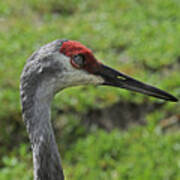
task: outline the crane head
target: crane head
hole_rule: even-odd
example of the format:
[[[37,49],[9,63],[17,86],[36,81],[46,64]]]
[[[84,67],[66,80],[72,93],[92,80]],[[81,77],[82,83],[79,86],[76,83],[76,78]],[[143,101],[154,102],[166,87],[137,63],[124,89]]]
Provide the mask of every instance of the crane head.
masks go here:
[[[96,59],[91,50],[80,43],[76,41],[68,40],[57,40],[43,46],[38,50],[34,52],[30,58],[28,58],[27,62],[21,75],[21,88],[24,92],[26,88],[27,92],[39,92],[40,95],[51,97],[58,92],[63,89],[71,86],[92,84],[95,85],[101,85],[112,86],[142,93],[151,96],[169,101],[178,101],[176,97],[164,91],[150,85],[146,84],[112,68],[105,65]],[[37,88],[40,91],[36,91]]]
[[[143,94],[170,101],[177,101],[177,98],[170,94],[164,91],[152,86],[139,81],[123,73],[113,69],[103,64],[96,59],[91,50],[80,43],[76,41],[67,40],[63,41],[59,51],[65,56],[69,58],[67,60],[71,67],[71,71],[75,71],[72,75],[72,79],[75,83],[71,82],[71,85],[88,84],[105,85],[109,86],[113,86],[142,93]],[[76,81],[78,78],[77,83]],[[74,73],[77,72],[79,73]]]

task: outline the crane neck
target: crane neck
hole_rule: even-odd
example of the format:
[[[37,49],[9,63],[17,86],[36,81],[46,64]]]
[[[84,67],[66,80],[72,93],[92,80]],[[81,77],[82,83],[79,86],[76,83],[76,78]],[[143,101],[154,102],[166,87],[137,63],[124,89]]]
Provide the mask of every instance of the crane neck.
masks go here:
[[[23,111],[23,116],[29,136],[32,146],[33,155],[34,171],[34,180],[64,180],[63,170],[61,164],[60,157],[55,139],[53,130],[50,118],[51,114],[51,102],[53,98],[53,86],[51,86],[52,83],[46,79],[46,81],[42,81],[39,86],[38,83],[32,84],[25,83],[21,82],[21,96]]]

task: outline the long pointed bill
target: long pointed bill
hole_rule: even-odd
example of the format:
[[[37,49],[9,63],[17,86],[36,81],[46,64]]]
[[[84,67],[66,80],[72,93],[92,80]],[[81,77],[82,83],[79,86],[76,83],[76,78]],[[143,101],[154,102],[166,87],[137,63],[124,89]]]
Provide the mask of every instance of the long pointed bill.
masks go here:
[[[148,85],[137,80],[129,76],[115,70],[109,67],[102,64],[101,64],[99,69],[97,73],[96,71],[96,74],[99,75],[104,78],[105,82],[104,81],[103,85],[106,85],[118,87],[134,91],[151,96],[162,99],[175,102],[179,100],[178,99],[172,95],[164,91],[150,85]]]

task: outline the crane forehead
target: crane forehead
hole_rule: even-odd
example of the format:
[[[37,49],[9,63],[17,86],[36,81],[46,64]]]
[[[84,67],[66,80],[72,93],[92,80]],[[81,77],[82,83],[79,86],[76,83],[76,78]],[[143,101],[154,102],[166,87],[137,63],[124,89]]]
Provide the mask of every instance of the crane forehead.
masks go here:
[[[99,67],[99,63],[94,56],[91,50],[86,47],[79,42],[70,40],[63,42],[62,46],[61,44],[60,52],[67,56],[72,58],[75,55],[80,54],[84,55],[84,56],[86,60],[86,64],[84,65],[83,69],[89,72],[90,73],[94,73],[97,69]]]
[[[80,54],[85,54],[83,55],[88,54],[86,55],[91,54],[92,54],[92,51],[80,43],[80,42],[70,40],[63,42],[63,43],[60,49],[60,52],[66,55],[67,56],[72,57],[73,55]]]

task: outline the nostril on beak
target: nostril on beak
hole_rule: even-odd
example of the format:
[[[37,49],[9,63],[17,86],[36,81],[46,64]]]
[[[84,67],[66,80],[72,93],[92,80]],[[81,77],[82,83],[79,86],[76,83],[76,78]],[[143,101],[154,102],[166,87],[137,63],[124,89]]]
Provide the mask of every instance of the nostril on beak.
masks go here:
[[[125,77],[121,76],[117,76],[116,78],[120,80],[125,81],[127,79]]]

